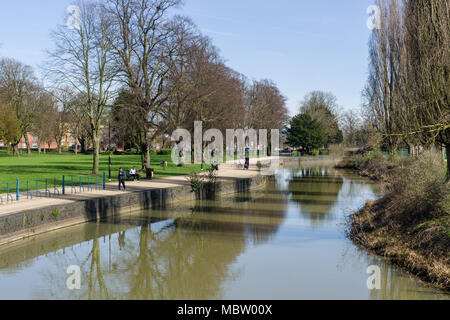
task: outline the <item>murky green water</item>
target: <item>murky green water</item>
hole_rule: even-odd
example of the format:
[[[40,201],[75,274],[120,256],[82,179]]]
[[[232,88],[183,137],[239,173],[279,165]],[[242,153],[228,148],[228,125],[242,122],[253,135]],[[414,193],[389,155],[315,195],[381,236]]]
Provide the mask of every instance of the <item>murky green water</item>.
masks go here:
[[[219,200],[182,204],[175,208],[151,212],[125,214],[113,221],[84,224],[35,237],[0,249],[0,299],[229,299],[450,299],[449,295],[421,284],[416,280],[397,271],[382,259],[369,254],[355,246],[345,235],[345,218],[351,212],[363,206],[366,200],[377,198],[377,186],[346,172],[325,168],[285,169],[278,172],[276,179],[265,188],[249,193],[232,195]],[[380,266],[381,290],[369,290],[366,283],[369,276],[366,271],[370,265]],[[67,268],[72,265],[80,266],[81,289],[69,290],[66,283],[68,277]]]

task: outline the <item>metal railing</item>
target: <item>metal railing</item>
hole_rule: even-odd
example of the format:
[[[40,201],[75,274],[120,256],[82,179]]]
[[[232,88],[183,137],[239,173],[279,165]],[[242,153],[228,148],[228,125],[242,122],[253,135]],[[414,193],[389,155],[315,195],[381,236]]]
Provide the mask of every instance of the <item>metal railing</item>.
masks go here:
[[[62,175],[60,180],[55,177],[49,178],[28,180],[20,179],[13,181],[0,182],[0,204],[18,201],[25,198],[29,199],[56,196],[63,196],[69,193],[73,194],[76,193],[106,190],[106,174],[104,171],[102,175],[85,175],[71,176]]]

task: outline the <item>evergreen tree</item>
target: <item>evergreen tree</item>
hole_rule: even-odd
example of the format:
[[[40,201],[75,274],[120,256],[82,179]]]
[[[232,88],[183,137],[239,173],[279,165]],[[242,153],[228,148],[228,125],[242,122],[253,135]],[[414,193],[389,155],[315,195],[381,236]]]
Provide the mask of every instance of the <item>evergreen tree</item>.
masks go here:
[[[308,153],[312,150],[322,147],[326,142],[326,138],[322,130],[319,122],[315,120],[308,114],[299,114],[291,119],[289,129],[288,127],[286,131],[287,137],[287,142],[293,147],[302,147],[304,151]]]

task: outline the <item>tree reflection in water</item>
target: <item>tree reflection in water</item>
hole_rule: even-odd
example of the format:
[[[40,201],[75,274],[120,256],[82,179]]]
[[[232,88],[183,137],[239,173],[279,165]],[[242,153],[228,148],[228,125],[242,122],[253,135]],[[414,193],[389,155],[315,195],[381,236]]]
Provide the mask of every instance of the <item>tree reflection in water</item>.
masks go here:
[[[281,202],[276,205],[276,209],[268,207],[266,202],[260,200],[266,198],[266,191],[260,191],[254,194],[243,194],[240,202],[233,201],[235,196],[223,198],[219,201],[198,201],[190,208],[182,209],[191,212],[183,217],[172,219],[164,218],[167,213],[151,211],[137,216],[116,217],[95,225],[86,235],[89,239],[90,249],[84,259],[77,259],[81,251],[74,247],[64,252],[59,251],[52,257],[56,267],[48,269],[46,277],[53,288],[59,288],[51,294],[54,298],[96,299],[148,299],[152,300],[169,299],[210,299],[221,298],[221,287],[225,280],[235,279],[239,275],[231,273],[230,266],[246,249],[249,244],[256,245],[266,243],[277,231],[284,218],[285,208]],[[68,275],[60,272],[75,261],[81,261],[82,287],[79,291],[60,290]],[[107,230],[116,228],[122,226],[121,230],[108,234]],[[101,240],[101,236],[109,235],[109,242]],[[41,292],[38,298],[43,298]]]
[[[344,180],[340,173],[329,167],[314,167],[310,168],[300,168],[289,182],[288,189],[291,195],[291,200],[299,204],[301,214],[306,218],[310,220],[312,225],[317,226],[321,226],[330,216],[333,207],[338,200],[338,196],[343,186]]]

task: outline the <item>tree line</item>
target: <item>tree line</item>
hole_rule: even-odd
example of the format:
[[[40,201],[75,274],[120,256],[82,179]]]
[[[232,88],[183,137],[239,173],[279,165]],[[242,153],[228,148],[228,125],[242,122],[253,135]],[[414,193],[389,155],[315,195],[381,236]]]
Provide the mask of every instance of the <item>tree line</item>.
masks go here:
[[[448,0],[378,0],[376,3],[380,9],[380,29],[374,29],[369,42],[369,74],[367,83],[363,93],[365,118],[378,133],[379,144],[391,154],[401,145],[406,145],[412,153],[419,145],[424,147],[441,146],[446,147],[447,159],[450,154],[449,96],[450,90],[449,80],[450,76],[450,4]],[[448,164],[447,180],[450,179],[450,164]]]
[[[204,129],[213,128],[224,130],[228,128],[282,129],[289,118],[285,98],[272,80],[249,80],[243,75],[227,66],[210,39],[202,34],[190,18],[170,13],[182,5],[180,0],[107,0],[97,1],[81,0],[76,3],[80,10],[79,18],[72,29],[64,25],[58,26],[51,34],[55,49],[49,51],[43,68],[44,79],[37,79],[32,68],[7,57],[0,60],[0,138],[18,154],[18,143],[29,131],[38,137],[40,148],[53,138],[60,148],[62,138],[68,131],[81,144],[83,152],[89,144],[93,150],[93,173],[98,173],[100,144],[103,129],[110,125],[114,127],[113,138],[136,149],[141,156],[143,166],[150,167],[151,148],[154,137],[167,135],[177,128],[193,129],[194,121],[203,121]],[[25,138],[29,154],[31,151],[30,142]]]

